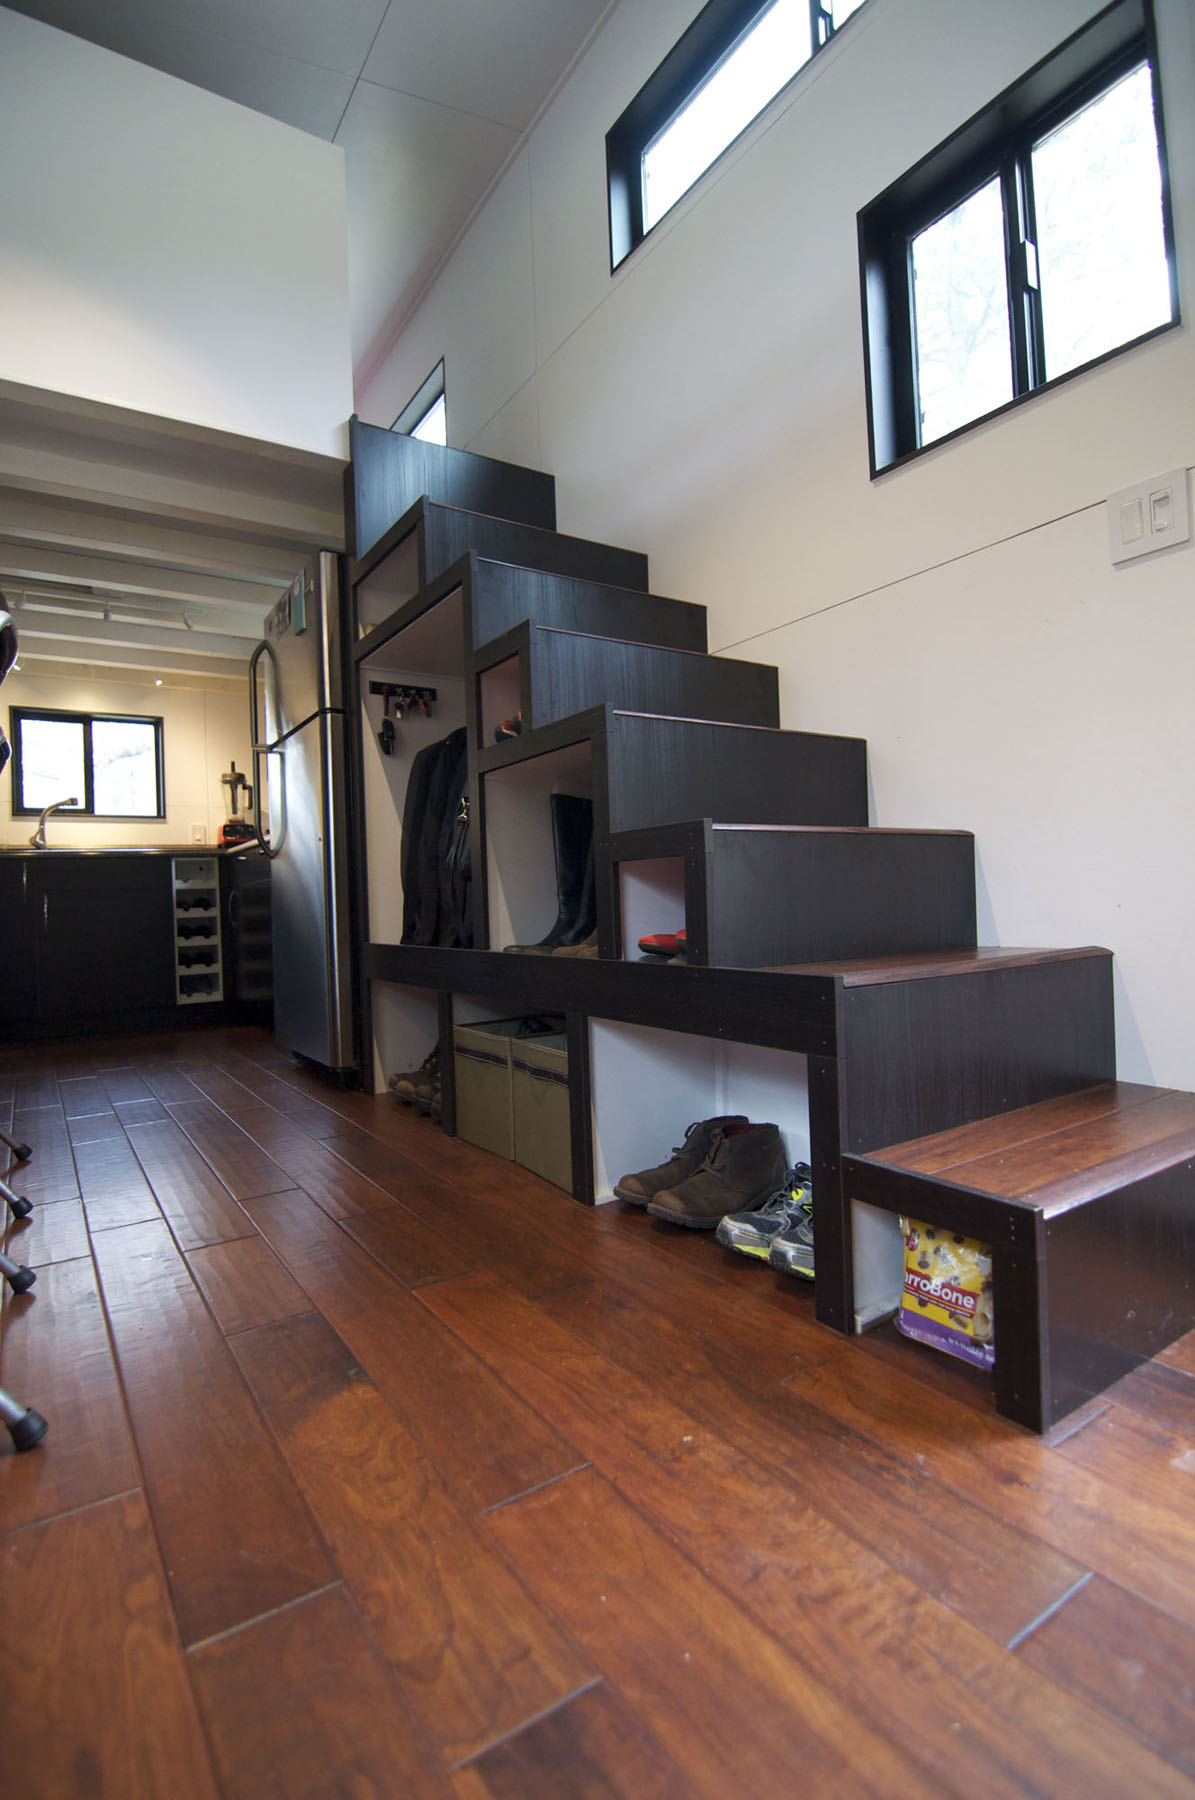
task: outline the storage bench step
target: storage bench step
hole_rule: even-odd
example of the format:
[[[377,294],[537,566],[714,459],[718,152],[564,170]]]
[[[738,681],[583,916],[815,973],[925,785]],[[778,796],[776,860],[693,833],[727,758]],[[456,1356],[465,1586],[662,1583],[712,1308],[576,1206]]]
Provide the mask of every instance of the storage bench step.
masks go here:
[[[1108,1082],[939,1133],[843,1157],[843,1193],[853,1201],[916,1218],[991,1245],[996,1356],[995,1388],[998,1411],[1041,1432],[1195,1326],[1195,1094],[1122,1082]]]

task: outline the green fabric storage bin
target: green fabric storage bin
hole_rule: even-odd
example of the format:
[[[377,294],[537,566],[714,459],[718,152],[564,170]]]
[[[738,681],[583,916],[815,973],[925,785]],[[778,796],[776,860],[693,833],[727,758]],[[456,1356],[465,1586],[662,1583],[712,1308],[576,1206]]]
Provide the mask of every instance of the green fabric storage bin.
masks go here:
[[[567,1040],[563,1033],[513,1042],[511,1049],[511,1076],[514,1124],[514,1160],[571,1193],[573,1184],[569,1104]]]
[[[453,1027],[453,1038],[457,1136],[508,1159],[514,1159],[514,1121],[511,1076],[511,1045],[523,1045],[558,1031],[558,1024],[531,1017],[481,1021]]]

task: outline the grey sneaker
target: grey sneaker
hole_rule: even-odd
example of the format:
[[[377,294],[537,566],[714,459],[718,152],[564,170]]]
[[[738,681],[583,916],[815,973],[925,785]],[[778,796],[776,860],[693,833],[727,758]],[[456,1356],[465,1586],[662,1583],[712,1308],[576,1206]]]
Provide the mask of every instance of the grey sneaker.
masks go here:
[[[773,1238],[768,1253],[769,1265],[812,1281],[815,1276],[814,1253],[814,1235],[811,1194],[807,1194],[801,1205],[796,1220]]]
[[[682,1146],[675,1147],[669,1161],[654,1168],[623,1176],[613,1187],[614,1196],[637,1206],[647,1206],[658,1192],[685,1180],[703,1165],[722,1132],[729,1126],[741,1127],[749,1123],[745,1115],[730,1115],[697,1122],[687,1128]]]
[[[766,1261],[772,1244],[777,1235],[788,1230],[800,1221],[811,1195],[811,1169],[801,1162],[789,1170],[782,1185],[757,1209],[725,1216],[718,1222],[716,1240],[734,1251]]]

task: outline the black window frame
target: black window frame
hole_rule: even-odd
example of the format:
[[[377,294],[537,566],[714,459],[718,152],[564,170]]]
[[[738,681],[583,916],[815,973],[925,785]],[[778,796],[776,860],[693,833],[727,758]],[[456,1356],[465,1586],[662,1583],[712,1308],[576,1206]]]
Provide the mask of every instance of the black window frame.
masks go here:
[[[870,462],[873,478],[941,446],[1039,395],[1182,324],[1155,27],[1150,0],[1114,0],[864,208],[857,216]],[[1171,318],[1055,377],[1046,377],[1040,295],[1023,245],[1037,245],[1030,160],[1035,144],[1141,64],[1149,66],[1160,165],[1163,226],[1170,290]],[[915,236],[995,178],[999,178],[1004,212],[1013,394],[1009,400],[922,445],[914,338],[911,245]]]
[[[710,0],[605,135],[611,270],[612,274],[651,233],[644,230],[642,165],[645,151],[707,82],[745,34],[768,11],[775,0]],[[830,7],[808,0],[812,47],[810,61],[857,16],[861,6],[836,29]],[[710,168],[715,167],[754,123],[754,119],[706,167],[674,205],[689,194]],[[807,62],[792,76],[794,81],[807,66]]]
[[[25,720],[36,720],[82,724],[84,729],[84,792],[79,806],[69,809],[71,817],[162,820],[166,819],[164,737],[164,719],[160,716],[130,714],[99,710],[86,711],[12,705],[9,709],[9,736],[11,743],[11,812],[13,817],[39,818],[42,808],[23,804],[22,729]],[[95,811],[92,728],[96,721],[152,725],[154,729],[157,809],[154,813],[126,814]]]
[[[446,400],[445,359],[441,358],[395,419],[390,429],[394,432],[410,436],[441,399]]]

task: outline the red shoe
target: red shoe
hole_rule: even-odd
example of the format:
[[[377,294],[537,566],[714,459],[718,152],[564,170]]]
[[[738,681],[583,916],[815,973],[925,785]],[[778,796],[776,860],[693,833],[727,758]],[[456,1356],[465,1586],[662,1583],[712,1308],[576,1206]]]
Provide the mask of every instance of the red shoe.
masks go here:
[[[669,956],[684,952],[686,947],[686,933],[683,929],[675,933],[660,933],[641,937],[638,941],[638,946],[641,951],[653,955]]]

